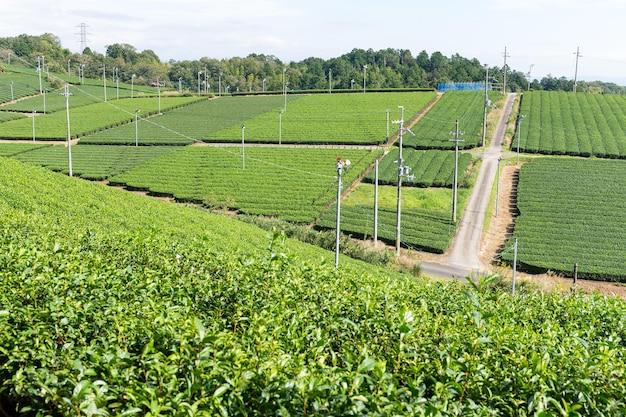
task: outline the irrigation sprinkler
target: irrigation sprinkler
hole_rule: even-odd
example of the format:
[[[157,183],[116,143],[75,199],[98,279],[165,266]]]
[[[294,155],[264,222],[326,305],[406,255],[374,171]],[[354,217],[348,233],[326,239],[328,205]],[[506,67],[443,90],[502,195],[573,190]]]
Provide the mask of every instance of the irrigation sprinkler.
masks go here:
[[[14,101],[14,96],[13,81],[11,81],[10,84],[11,97],[11,101]]]
[[[179,94],[182,93],[182,77],[179,77],[178,81],[179,83]]]
[[[265,77],[262,81],[262,92],[265,92],[266,79]]]
[[[132,74],[131,79],[131,98],[133,98],[134,94],[134,80],[136,76],[136,74]]]

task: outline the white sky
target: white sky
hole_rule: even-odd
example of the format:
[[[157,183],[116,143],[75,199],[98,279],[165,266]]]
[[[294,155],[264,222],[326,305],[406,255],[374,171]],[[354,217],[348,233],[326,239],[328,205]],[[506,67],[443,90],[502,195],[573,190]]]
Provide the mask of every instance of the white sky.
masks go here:
[[[548,74],[574,79],[576,47],[581,47],[577,79],[591,81],[598,79],[626,86],[626,0],[398,0],[394,1],[348,0],[95,0],[3,0],[0,9],[0,37],[51,33],[59,37],[64,47],[76,53],[80,49],[79,24],[88,24],[88,46],[101,54],[109,44],[126,42],[140,51],[151,49],[164,61],[196,60],[202,57],[217,58],[244,57],[251,53],[273,55],[285,62],[298,61],[310,57],[327,59],[339,56],[356,48],[379,50],[387,48],[410,50],[415,56],[423,50],[431,54],[437,50],[448,57],[456,53],[493,66],[502,66],[505,46],[509,55],[507,62],[512,69],[527,73],[532,65],[532,78],[540,79]]]

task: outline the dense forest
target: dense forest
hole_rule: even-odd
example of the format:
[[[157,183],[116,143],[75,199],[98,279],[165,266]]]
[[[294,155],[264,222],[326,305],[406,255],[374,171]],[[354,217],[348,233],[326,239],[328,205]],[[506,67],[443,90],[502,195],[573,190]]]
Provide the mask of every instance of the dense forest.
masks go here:
[[[496,66],[487,68],[476,59],[469,59],[456,54],[448,58],[439,52],[428,53],[422,50],[416,57],[409,50],[388,48],[380,51],[355,49],[341,56],[327,60],[311,57],[298,62],[284,62],[275,56],[260,54],[251,54],[244,58],[216,59],[205,57],[195,60],[162,62],[152,49],[139,52],[130,44],[109,44],[103,54],[87,48],[81,53],[73,53],[62,46],[59,38],[49,33],[39,36],[21,35],[14,37],[0,38],[0,61],[11,64],[37,67],[39,61],[50,72],[76,74],[80,69],[86,78],[101,78],[105,73],[108,78],[117,77],[120,81],[148,85],[157,81],[163,85],[193,91],[201,90],[206,92],[229,91],[281,91],[284,83],[292,90],[328,89],[331,80],[333,89],[361,89],[365,80],[368,89],[411,88],[436,88],[439,83],[462,82],[484,82],[486,74],[494,88],[503,88],[504,68]],[[555,90],[572,91],[575,81],[562,77],[545,77],[540,80],[527,78],[527,74],[506,67],[506,91],[539,90]],[[626,88],[612,83],[578,81],[576,90],[597,93],[626,94]]]

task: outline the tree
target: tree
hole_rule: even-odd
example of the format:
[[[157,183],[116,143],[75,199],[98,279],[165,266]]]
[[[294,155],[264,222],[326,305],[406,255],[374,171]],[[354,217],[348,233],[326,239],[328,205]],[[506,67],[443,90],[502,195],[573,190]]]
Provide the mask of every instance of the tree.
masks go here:
[[[32,38],[25,34],[17,36],[13,42],[11,48],[18,57],[28,57],[33,54],[36,50],[36,48]]]

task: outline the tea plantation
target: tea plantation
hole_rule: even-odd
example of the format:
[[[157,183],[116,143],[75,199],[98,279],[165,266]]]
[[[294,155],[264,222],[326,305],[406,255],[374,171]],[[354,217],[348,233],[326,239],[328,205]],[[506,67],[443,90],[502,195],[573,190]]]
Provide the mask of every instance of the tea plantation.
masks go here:
[[[0,408],[2,415],[436,415],[623,415],[626,411],[626,303],[610,297],[529,293],[514,298],[495,289],[492,276],[473,288],[457,283],[431,283],[345,259],[337,271],[331,264],[332,253],[274,236],[236,220],[59,175],[9,159],[0,159],[0,235],[3,249],[0,258]]]

